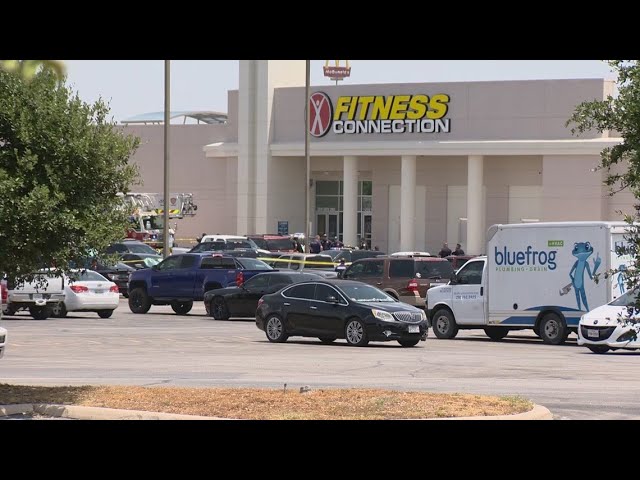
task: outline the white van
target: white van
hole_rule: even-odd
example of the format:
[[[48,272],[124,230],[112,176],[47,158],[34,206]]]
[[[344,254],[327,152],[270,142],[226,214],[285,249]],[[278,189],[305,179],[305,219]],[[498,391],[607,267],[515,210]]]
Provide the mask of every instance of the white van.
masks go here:
[[[623,293],[617,275],[604,280],[604,272],[630,262],[630,257],[618,257],[614,248],[625,243],[624,236],[628,226],[625,222],[589,222],[558,222],[523,224],[495,225],[488,230],[487,255],[470,259],[447,285],[430,288],[427,293],[427,307],[435,335],[439,338],[454,338],[460,329],[483,329],[490,338],[497,340],[504,338],[510,330],[531,329],[548,344],[562,344],[571,332],[576,333],[580,317],[591,309],[607,303]],[[597,283],[594,274],[601,274]]]
[[[236,249],[238,244],[242,245],[247,243],[247,248],[255,249],[259,254],[263,254],[268,256],[271,252],[267,250],[261,249],[258,246],[254,241],[248,238],[243,236],[231,235],[225,235],[214,234],[210,235],[206,235],[201,238],[200,243],[209,242],[215,242],[236,243]]]

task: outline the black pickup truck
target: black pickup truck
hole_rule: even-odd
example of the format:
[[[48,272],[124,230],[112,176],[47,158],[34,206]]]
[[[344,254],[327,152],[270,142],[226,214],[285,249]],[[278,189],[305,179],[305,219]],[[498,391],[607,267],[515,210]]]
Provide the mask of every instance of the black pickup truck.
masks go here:
[[[185,315],[192,309],[193,302],[203,300],[205,292],[230,286],[240,285],[246,280],[256,274],[274,269],[262,261],[252,258],[236,258],[207,252],[205,253],[188,253],[170,256],[151,268],[136,271],[131,274],[128,285],[130,310],[134,313],[147,313],[152,305],[170,305],[176,314]]]

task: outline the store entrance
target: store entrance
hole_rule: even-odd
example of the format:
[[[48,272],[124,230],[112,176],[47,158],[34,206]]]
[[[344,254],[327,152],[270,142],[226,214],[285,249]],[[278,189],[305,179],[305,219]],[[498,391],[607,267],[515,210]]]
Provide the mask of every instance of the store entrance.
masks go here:
[[[320,235],[327,234],[328,238],[333,241],[336,237],[342,240],[342,214],[337,212],[331,213],[318,213],[316,217],[317,234]]]

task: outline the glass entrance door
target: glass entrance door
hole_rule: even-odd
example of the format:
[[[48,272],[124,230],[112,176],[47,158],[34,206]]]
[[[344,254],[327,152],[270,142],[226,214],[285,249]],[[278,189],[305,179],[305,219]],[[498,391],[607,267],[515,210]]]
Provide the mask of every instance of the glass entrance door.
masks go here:
[[[328,238],[332,240],[337,237],[341,239],[342,232],[338,220],[338,213],[322,213],[317,215],[316,231],[318,235],[322,236],[323,234],[327,234]]]

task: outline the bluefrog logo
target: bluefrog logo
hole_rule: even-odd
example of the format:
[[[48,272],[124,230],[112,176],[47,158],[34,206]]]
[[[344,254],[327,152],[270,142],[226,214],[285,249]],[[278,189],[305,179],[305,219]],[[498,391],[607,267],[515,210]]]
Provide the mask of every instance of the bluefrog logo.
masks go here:
[[[500,249],[495,246],[494,258],[497,266],[497,270],[504,271],[538,271],[555,270],[557,265],[556,260],[557,250],[535,250],[529,245],[526,250],[516,251],[510,251],[507,245]]]

